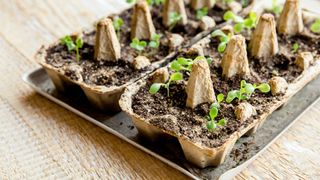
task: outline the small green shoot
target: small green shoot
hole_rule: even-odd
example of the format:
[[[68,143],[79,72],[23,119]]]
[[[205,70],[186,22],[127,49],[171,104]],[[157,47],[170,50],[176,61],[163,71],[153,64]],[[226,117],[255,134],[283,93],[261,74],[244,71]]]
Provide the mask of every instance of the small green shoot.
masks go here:
[[[132,4],[136,3],[136,0],[127,0],[126,2],[130,4]]]
[[[179,72],[178,72],[171,74],[169,79],[167,83],[163,84],[165,83],[156,83],[152,84],[149,90],[149,91],[151,94],[155,94],[159,91],[161,87],[164,87],[167,91],[167,96],[171,95],[170,94],[170,88],[169,88],[171,83],[175,81],[183,80],[183,74]]]
[[[215,37],[219,37],[220,42],[217,49],[219,53],[223,53],[225,50],[227,45],[230,40],[231,36],[231,34],[226,35],[223,31],[219,30],[214,30],[216,31],[212,32],[211,36],[215,38]]]
[[[153,34],[150,42],[149,43],[149,47],[156,49],[158,49],[160,45],[160,41],[161,35],[159,34]]]
[[[292,48],[292,53],[294,53],[298,52],[299,46],[300,45],[296,42],[295,42]]]
[[[320,18],[318,18],[311,26],[310,28],[313,33],[320,33]]]
[[[278,5],[278,4],[277,0],[272,0],[272,5],[271,9],[268,10],[272,12],[278,17],[279,16],[283,9],[283,6]]]
[[[215,120],[218,115],[220,106],[220,103],[224,100],[224,96],[223,94],[219,94],[216,99],[217,99],[217,102],[212,104],[210,108],[209,115],[207,117],[208,122],[207,123],[207,127],[209,131],[213,131],[215,129],[219,126],[225,126],[226,124],[226,120],[224,119],[220,119],[217,123],[216,120]]]
[[[234,29],[235,33],[240,33],[245,27],[249,32],[252,28],[256,27],[257,17],[256,13],[251,11],[246,19],[243,19],[242,17],[235,14],[231,11],[227,11],[224,15],[223,17],[225,21],[229,21],[230,20],[234,22],[235,22]]]
[[[61,39],[60,38],[60,42],[62,45],[66,45],[69,52],[75,51],[76,53],[76,57],[77,61],[79,61],[81,56],[80,57],[80,53],[79,51],[83,46],[83,41],[81,37],[77,37],[76,41],[75,42],[73,41],[71,36],[66,36]]]
[[[147,3],[150,5],[160,5],[165,1],[163,0],[147,0]]]
[[[118,17],[113,20],[113,25],[115,30],[118,37],[119,40],[120,38],[120,32],[122,25],[123,27],[123,22],[122,18]]]
[[[147,42],[145,41],[141,41],[137,38],[134,38],[130,44],[130,47],[138,51],[140,55],[142,51],[146,48],[147,44]]]
[[[265,83],[261,84],[258,86],[255,84],[251,85],[253,84],[248,83],[244,80],[242,80],[240,84],[240,90],[233,90],[229,92],[228,93],[226,100],[227,103],[231,103],[233,100],[237,98],[239,101],[244,100],[248,100],[255,91],[256,89],[260,89],[258,90],[263,93],[267,93],[270,92],[270,87],[269,85]]]
[[[201,18],[207,15],[208,13],[208,8],[206,7],[199,9],[196,11],[196,18],[199,20],[203,19]]]
[[[236,1],[234,0],[222,0],[222,2],[225,6],[226,5],[230,3]]]
[[[169,23],[170,25],[169,30],[170,30],[174,29],[177,24],[178,24],[178,22],[182,20],[182,17],[179,13],[175,12],[171,12],[169,15]]]
[[[249,5],[249,0],[241,0],[241,3],[242,7],[245,7]]]

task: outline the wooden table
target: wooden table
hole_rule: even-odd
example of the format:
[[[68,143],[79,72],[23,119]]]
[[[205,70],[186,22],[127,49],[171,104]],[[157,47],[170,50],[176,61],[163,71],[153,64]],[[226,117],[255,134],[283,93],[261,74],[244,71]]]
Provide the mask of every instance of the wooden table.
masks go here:
[[[110,13],[116,12],[127,6],[123,0],[67,0],[12,0],[8,1],[0,0],[0,74],[1,78],[0,91],[0,179],[33,179],[69,177],[74,178],[147,179],[185,179],[185,176],[158,160],[150,156],[86,121],[35,93],[32,89],[23,83],[21,79],[22,74],[37,67],[33,57],[40,45],[52,42],[64,35],[88,26],[96,20]],[[320,178],[320,120],[320,101],[301,117],[299,121],[274,144],[259,158],[235,178],[237,179],[286,179],[290,178],[301,179]]]

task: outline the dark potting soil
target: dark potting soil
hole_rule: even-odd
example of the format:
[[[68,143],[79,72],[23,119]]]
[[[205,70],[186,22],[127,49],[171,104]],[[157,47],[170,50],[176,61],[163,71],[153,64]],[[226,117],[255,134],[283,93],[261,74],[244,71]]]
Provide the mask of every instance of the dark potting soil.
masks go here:
[[[222,103],[217,120],[224,118],[227,120],[227,125],[223,127],[219,127],[211,132],[206,128],[207,121],[205,117],[209,114],[210,103],[201,104],[194,109],[186,108],[186,103],[187,95],[185,91],[187,82],[186,79],[184,81],[171,85],[169,98],[166,91],[163,87],[157,94],[153,95],[148,92],[149,88],[151,84],[149,83],[141,88],[133,98],[133,103],[132,107],[134,112],[146,119],[150,119],[150,123],[158,127],[178,135],[185,137],[194,142],[200,142],[209,147],[217,147],[221,145],[235,132],[246,127],[261,115],[269,110],[275,102],[282,100],[283,95],[273,96],[269,93],[265,94],[257,91],[251,97],[248,102],[256,108],[258,114],[241,123],[236,120],[234,113],[235,108],[239,102],[235,100],[232,104]],[[205,56],[213,58],[213,63],[210,64],[211,77],[216,95],[222,93],[226,95],[229,91],[239,89],[242,78],[248,82],[258,84],[268,82],[269,79],[275,76],[280,76],[284,78],[291,84],[302,72],[294,63],[297,52],[308,51],[319,57],[319,42],[306,36],[299,36],[289,37],[279,36],[278,39],[281,50],[279,54],[274,57],[262,60],[258,60],[253,58],[249,58],[251,71],[254,71],[250,77],[243,78],[237,77],[227,80],[222,78],[222,70],[220,66],[222,56],[215,50],[218,45],[218,40],[211,38],[211,41],[204,49]],[[292,52],[292,47],[295,42],[299,42],[299,50],[296,52]],[[194,58],[197,56],[184,56],[188,53],[182,52],[183,57]],[[169,117],[164,115],[171,115],[176,118]]]

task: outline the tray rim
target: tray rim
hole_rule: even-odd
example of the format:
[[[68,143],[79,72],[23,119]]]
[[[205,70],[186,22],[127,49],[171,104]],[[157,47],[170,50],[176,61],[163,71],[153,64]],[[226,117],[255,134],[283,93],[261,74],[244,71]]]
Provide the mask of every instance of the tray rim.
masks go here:
[[[22,75],[22,80],[38,93],[51,101],[74,113],[80,117],[86,120],[103,129],[107,132],[121,139],[130,144],[136,148],[141,150],[146,153],[158,159],[164,163],[179,171],[185,175],[193,179],[201,179],[182,167],[171,161],[135,142],[129,139],[120,133],[105,125],[101,122],[78,110],[64,102],[45,92],[35,85],[29,80],[31,80],[30,76],[34,73],[40,71],[44,71],[44,68],[38,67]],[[277,140],[303,116],[304,116],[307,111],[314,107],[314,105],[320,101],[320,97],[316,98],[302,113],[289,123],[289,125],[285,128],[274,138],[263,148],[256,154],[250,158],[240,165],[225,172],[218,178],[219,180],[230,179],[234,177],[247,167],[250,164],[261,155]]]

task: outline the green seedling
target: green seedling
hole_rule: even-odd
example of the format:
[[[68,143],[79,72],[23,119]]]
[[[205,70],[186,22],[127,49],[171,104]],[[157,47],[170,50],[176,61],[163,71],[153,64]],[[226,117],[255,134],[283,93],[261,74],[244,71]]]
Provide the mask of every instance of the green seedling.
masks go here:
[[[258,86],[255,84],[251,85],[253,84],[248,83],[244,80],[242,80],[240,84],[240,90],[233,90],[229,92],[228,93],[226,100],[227,103],[231,103],[233,100],[237,98],[239,101],[246,100],[250,99],[251,95],[255,92],[256,89],[260,89],[258,90],[263,93],[267,93],[270,92],[270,87],[269,85],[265,83],[261,84]]]
[[[171,12],[169,15],[169,23],[170,25],[169,30],[172,30],[178,23],[178,22],[182,20],[182,17],[179,13],[175,12]]]
[[[251,11],[246,19],[243,19],[242,17],[235,14],[231,11],[227,11],[224,15],[223,17],[225,21],[229,21],[230,20],[234,22],[235,23],[234,28],[235,33],[240,33],[245,27],[249,32],[252,28],[256,27],[257,17],[256,13]]]
[[[241,3],[243,7],[245,7],[249,5],[249,0],[241,0]]]
[[[205,60],[209,63],[207,64],[211,64],[212,60],[211,58],[206,58],[203,56],[199,56],[194,59],[194,60],[187,58],[180,57],[173,61],[170,65],[170,69],[173,71],[179,72],[182,71],[182,70],[191,72],[193,63],[197,60],[201,60],[199,59]]]
[[[132,4],[136,3],[136,0],[127,0],[126,2],[130,4]]]
[[[225,6],[226,5],[230,3],[236,1],[234,0],[222,0],[222,2]]]
[[[196,17],[199,21],[200,20],[205,16],[208,14],[208,9],[209,8],[206,7],[202,8],[196,11]]]
[[[216,30],[210,35],[215,38],[215,37],[219,37],[220,42],[217,49],[219,53],[223,53],[225,50],[227,45],[230,40],[231,36],[231,34],[226,35],[223,31],[219,30]]]
[[[151,41],[149,43],[149,47],[156,49],[158,49],[160,45],[160,41],[161,35],[159,34],[155,34],[153,35],[152,36]]]
[[[118,17],[113,20],[113,25],[115,30],[118,37],[119,40],[120,38],[120,34],[121,28],[123,25],[123,19]]]
[[[272,0],[272,5],[271,9],[268,10],[272,12],[278,17],[279,16],[283,9],[283,6],[279,5],[278,4],[277,0]]]
[[[147,0],[147,3],[150,5],[160,5],[165,1],[163,0]]]
[[[155,94],[159,91],[161,87],[164,87],[167,91],[167,96],[171,95],[170,94],[170,84],[175,81],[183,80],[183,74],[179,72],[178,72],[171,74],[169,79],[167,83],[163,84],[165,83],[156,83],[152,84],[149,90],[149,91],[151,94]]]
[[[130,44],[130,47],[134,49],[139,52],[140,55],[142,51],[146,48],[147,44],[147,42],[145,41],[141,41],[137,38],[134,38]]]
[[[300,45],[296,42],[295,42],[292,48],[292,53],[294,53],[298,52],[299,46]]]
[[[69,52],[75,51],[76,53],[76,57],[77,61],[79,61],[81,56],[80,57],[80,53],[79,51],[83,46],[83,41],[81,37],[77,37],[76,41],[75,42],[73,41],[71,36],[66,36],[61,39],[60,38],[60,42],[62,45],[66,45],[67,48]]]
[[[220,106],[220,103],[224,100],[224,96],[223,94],[219,94],[217,97],[217,102],[212,104],[210,108],[210,111],[208,116],[206,117],[208,121],[207,123],[207,127],[209,131],[212,131],[218,127],[216,126],[225,126],[226,124],[226,120],[224,119],[220,119],[218,122],[215,120],[218,115]]]
[[[312,32],[316,33],[320,33],[320,18],[318,18],[311,26],[310,28]]]

